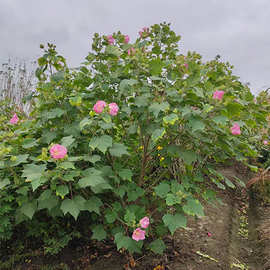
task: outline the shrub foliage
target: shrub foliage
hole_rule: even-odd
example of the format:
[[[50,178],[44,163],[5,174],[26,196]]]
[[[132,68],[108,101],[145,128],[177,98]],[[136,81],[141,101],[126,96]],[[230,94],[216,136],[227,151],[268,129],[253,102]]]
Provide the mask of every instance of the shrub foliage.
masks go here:
[[[168,233],[174,234],[177,229],[187,227],[187,216],[204,216],[202,202],[216,199],[213,184],[219,188],[234,187],[232,182],[217,171],[217,165],[233,159],[244,163],[254,169],[248,162],[249,158],[257,156],[256,142],[263,140],[258,131],[266,127],[267,107],[254,102],[254,97],[247,86],[242,84],[232,72],[232,66],[222,62],[217,58],[204,64],[199,54],[190,52],[185,56],[179,53],[178,44],[180,38],[170,28],[169,24],[164,23],[143,29],[133,44],[120,31],[108,37],[94,34],[92,50],[78,69],[69,69],[64,58],[58,54],[54,45],[50,44],[44,49],[44,55],[38,59],[39,66],[36,73],[38,79],[37,94],[32,100],[34,109],[29,120],[20,116],[18,124],[8,124],[14,110],[1,117],[0,170],[0,219],[1,223],[0,236],[4,239],[9,238],[14,227],[24,223],[31,235],[43,235],[48,242],[60,227],[64,245],[73,237],[80,237],[62,224],[78,224],[78,219],[90,231],[93,239],[101,240],[113,237],[117,248],[140,253],[143,247],[148,248],[157,253],[162,253],[166,247],[162,239]],[[49,150],[57,144],[67,149],[67,154],[60,158]],[[144,229],[138,222],[147,216],[151,224]],[[136,240],[133,236],[135,229],[144,236],[145,240]],[[110,103],[116,103],[119,109],[111,113]],[[103,101],[107,104],[98,108],[93,106],[99,101]],[[239,132],[235,133],[231,128],[236,125]],[[55,224],[50,227],[46,224]]]

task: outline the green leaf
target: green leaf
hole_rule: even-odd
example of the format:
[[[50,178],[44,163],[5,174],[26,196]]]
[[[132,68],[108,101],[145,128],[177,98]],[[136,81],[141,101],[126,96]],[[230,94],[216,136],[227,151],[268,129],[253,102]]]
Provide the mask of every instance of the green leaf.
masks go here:
[[[164,128],[160,128],[162,129],[158,129],[154,130],[154,131],[151,136],[152,140],[155,142],[162,138],[165,134],[166,132]]]
[[[113,56],[119,57],[122,53],[120,49],[116,46],[111,45],[107,45],[109,46],[106,46],[105,53],[111,55],[115,55]]]
[[[229,120],[226,116],[222,115],[218,115],[220,116],[215,116],[212,120],[217,124],[226,125],[226,124]]]
[[[166,199],[166,203],[169,207],[170,206],[181,203],[181,199],[177,195],[169,193],[170,194],[167,194]]]
[[[138,81],[133,79],[125,79],[121,81],[119,87],[119,88],[121,92],[125,92],[126,90],[130,90],[128,89],[139,82]]]
[[[53,108],[55,109],[50,110],[52,111],[46,112],[47,119],[51,119],[61,117],[65,112],[65,111],[59,108]]]
[[[37,140],[36,140],[32,138],[25,138],[22,143],[22,147],[26,149],[30,148],[37,145]]]
[[[224,177],[224,180],[227,186],[231,188],[235,188],[235,186],[228,178]]]
[[[61,186],[57,186],[56,189],[56,195],[61,197],[62,199],[66,196],[65,195],[69,194],[69,190],[67,186],[65,185],[59,185]]]
[[[70,169],[76,169],[73,162],[67,161],[63,161],[65,162],[61,162],[59,165],[59,167],[65,169],[65,170]]]
[[[137,107],[145,107],[149,105],[148,102],[149,97],[148,95],[146,96],[140,96],[136,97],[134,102]]]
[[[191,128],[193,133],[194,132],[199,130],[200,131],[204,130],[205,126],[205,123],[199,119],[195,118],[193,118],[189,120],[189,125]]]
[[[127,147],[125,145],[118,143],[114,143],[112,147],[109,150],[109,151],[112,156],[121,157],[123,155],[129,155],[128,150],[127,152]]]
[[[94,164],[102,159],[101,158],[99,155],[94,155],[86,159],[85,157],[84,160],[87,161],[88,161]]]
[[[180,156],[183,160],[185,164],[190,165],[197,160],[197,156],[195,152],[187,150],[188,151],[180,151]]]
[[[0,189],[1,189],[10,184],[10,182],[8,178],[4,178],[4,180],[0,181]]]
[[[105,217],[106,221],[111,224],[111,223],[115,222],[115,219],[116,221],[118,215],[117,214],[116,212],[110,209],[109,208],[106,212]]]
[[[49,211],[54,208],[54,207],[58,205],[59,199],[58,200],[57,196],[53,195],[51,191],[49,190],[45,190],[38,199],[38,208],[39,210],[44,209],[48,209]]]
[[[78,185],[82,188],[84,188],[90,186],[95,193],[97,193],[98,192],[94,189],[97,188],[102,190],[103,189],[110,189],[112,188],[103,177],[101,174],[102,174],[102,172],[92,168],[90,168],[84,172],[85,177],[84,177],[79,180]]]
[[[22,177],[27,177],[25,178],[30,179],[32,180],[37,179],[41,177],[46,168],[46,166],[44,163],[43,165],[27,164],[28,165],[24,165],[24,167]]]
[[[162,255],[165,249],[166,249],[166,245],[164,244],[163,240],[159,239],[154,240],[153,242],[151,242],[149,246],[150,250],[157,254],[158,254]]]
[[[163,62],[158,58],[159,59],[155,59],[151,61],[150,61],[149,65],[150,63],[150,71],[151,75],[158,75],[162,72]]]
[[[22,177],[26,177],[26,181],[31,182],[33,191],[34,191],[41,185],[47,181],[47,178],[43,177],[42,176],[46,168],[46,165],[44,164],[42,165],[28,164],[24,166]]]
[[[172,235],[173,235],[176,230],[177,229],[181,227],[184,228],[186,228],[187,220],[185,216],[180,214],[173,215],[169,214],[165,214],[162,218],[162,219],[164,223],[169,229]]]
[[[128,225],[131,226],[136,222],[136,217],[134,213],[135,212],[133,212],[128,209],[127,208],[126,213],[124,216],[125,223],[126,221]]]
[[[164,183],[161,183],[157,186],[154,188],[155,192],[159,197],[164,198],[165,198],[170,190],[170,185],[166,183],[162,182]]]
[[[244,108],[245,110],[244,106],[236,102],[231,102],[233,103],[229,103],[226,105],[227,115],[230,117],[228,118],[232,118],[232,117],[240,115],[241,112]]]
[[[62,80],[64,80],[64,78],[65,72],[63,71],[59,71],[57,72],[51,75],[53,76],[50,77],[51,81],[58,82]]]
[[[31,180],[31,183],[33,191],[35,191],[38,187],[47,182],[48,179],[46,177],[42,176],[42,177],[34,179],[35,180]],[[28,181],[30,180],[29,178]]]
[[[93,234],[91,238],[93,239],[97,239],[99,241],[104,240],[106,238],[107,234],[103,227],[103,225],[99,225],[95,226],[92,230]]]
[[[61,140],[61,145],[65,146],[66,147],[70,146],[75,140],[75,138],[71,135],[69,136],[63,137]]]
[[[168,102],[165,102],[161,103],[154,103],[149,107],[149,111],[153,113],[156,118],[157,118],[159,113],[162,111],[165,112],[163,111],[169,110],[170,106]]]
[[[131,253],[138,252],[136,253],[141,253],[141,248],[143,244],[143,241],[139,241],[137,242],[129,237],[125,236],[122,232],[119,232],[114,235],[115,242],[117,246],[117,250],[123,248],[127,250]]]
[[[79,124],[80,130],[83,130],[85,126],[90,126],[93,122],[93,120],[88,118],[87,116],[86,118],[82,119],[84,120],[81,120]]]
[[[174,125],[177,120],[179,119],[177,115],[173,113],[168,115],[164,117],[163,118],[163,122],[166,124]]]
[[[258,172],[258,167],[250,164],[245,164],[252,170],[250,171],[257,172]]]
[[[30,219],[32,219],[32,218],[34,214],[37,209],[37,205],[36,201],[34,202],[29,202],[22,204],[22,207],[20,209],[21,212]]]
[[[126,180],[131,181],[132,179],[133,174],[131,170],[129,169],[123,169],[118,172],[118,173],[120,177],[124,180]]]
[[[80,212],[80,211],[74,200],[69,199],[65,199],[62,203],[60,208],[63,212],[65,216],[67,214],[65,213],[70,213],[74,218],[76,221],[78,216]]]
[[[100,214],[100,208],[103,204],[101,200],[97,197],[93,196],[91,198],[86,201],[84,206],[84,210],[86,210],[90,212],[94,212],[98,214]]]
[[[14,161],[10,161],[8,165],[11,167],[17,166],[18,165],[22,163],[26,163],[27,161],[27,157],[28,159],[29,154],[26,154],[22,155],[18,155],[16,156],[16,160]]]
[[[191,198],[189,198],[188,197],[187,202],[183,207],[183,210],[186,214],[190,215],[195,216],[195,215],[200,217],[204,216],[204,214],[203,207],[199,201],[199,200]]]
[[[116,240],[114,240],[117,246],[117,250],[120,250],[121,248],[128,249],[129,246],[132,239],[126,236],[121,232],[120,232],[116,234],[115,233],[114,239]]]
[[[94,150],[96,148],[97,148],[102,152],[105,154],[106,150],[110,147],[112,147],[112,137],[111,137],[107,135],[104,135],[100,137],[96,137],[92,138],[89,144],[90,147]]]

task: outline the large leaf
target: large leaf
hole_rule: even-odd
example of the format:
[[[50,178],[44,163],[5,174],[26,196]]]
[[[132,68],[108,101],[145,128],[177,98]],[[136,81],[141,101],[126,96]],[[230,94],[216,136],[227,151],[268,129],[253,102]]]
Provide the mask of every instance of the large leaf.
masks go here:
[[[75,140],[75,138],[71,135],[69,136],[63,137],[61,140],[61,145],[65,146],[66,147],[70,146]]]
[[[21,212],[26,216],[31,219],[32,219],[32,218],[34,214],[37,209],[37,205],[36,201],[32,202],[28,202],[23,204],[22,205],[20,209]]]
[[[154,59],[150,61],[150,71],[151,75],[158,75],[162,72],[163,62],[158,58],[159,59]]]
[[[161,111],[165,111],[169,109],[170,106],[168,102],[164,102],[162,103],[154,103],[149,107],[149,111],[153,113],[156,118],[157,118],[159,114]]]
[[[124,180],[126,180],[131,181],[132,179],[133,174],[131,170],[129,169],[121,169],[118,173],[120,177]]]
[[[150,243],[149,247],[154,253],[162,255],[165,249],[166,249],[166,245],[164,243],[161,239],[158,239],[154,240],[154,241]]]
[[[170,190],[170,185],[166,183],[162,182],[164,183],[161,183],[157,186],[154,188],[155,192],[159,197],[164,198],[165,198]]]
[[[187,202],[183,207],[183,210],[186,214],[190,215],[195,216],[195,215],[200,217],[204,216],[204,214],[203,207],[199,201],[199,200],[191,198],[189,198],[188,197]]]
[[[10,182],[8,178],[4,178],[4,179],[0,181],[0,189],[1,189],[10,184]]]
[[[46,168],[46,165],[44,164],[40,165],[30,164],[26,164],[24,167],[22,177],[27,177],[25,178],[30,179],[32,180],[37,179],[41,177]]]
[[[114,143],[112,147],[109,150],[109,151],[112,156],[121,157],[123,155],[129,155],[128,150],[127,152],[127,147],[125,145],[118,143]]]
[[[201,131],[204,130],[205,126],[205,124],[202,120],[195,118],[193,118],[189,120],[189,126],[191,127],[192,131],[193,132],[197,131]]]
[[[163,122],[166,124],[174,125],[177,120],[179,119],[177,115],[173,113],[168,115],[164,117],[163,118]]]
[[[25,138],[22,143],[22,147],[26,149],[30,148],[37,145],[37,140],[36,140],[32,138]]]
[[[131,238],[126,236],[121,232],[115,234],[114,239],[116,240],[114,240],[117,246],[117,250],[123,248],[127,250],[132,253],[137,252],[137,253],[141,253],[141,250],[140,250],[143,244],[143,241],[139,241],[137,242]]]
[[[104,135],[100,137],[96,137],[92,138],[90,142],[89,141],[89,145],[93,150],[97,148],[98,149],[105,154],[106,150],[110,147],[112,147],[112,137],[111,137],[107,135]]]
[[[187,151],[180,151],[180,156],[186,164],[190,165],[197,160],[198,157],[196,153],[190,150],[185,150]]]
[[[107,234],[103,227],[103,225],[96,225],[92,230],[93,234],[91,238],[93,239],[97,239],[99,241],[104,240],[106,238]]]
[[[101,174],[102,174],[102,172],[94,169],[87,170],[86,175],[86,176],[80,179],[78,183],[78,185],[82,188],[88,187],[90,186],[94,192],[96,192],[95,188],[104,189],[111,189],[111,187],[103,177]]]
[[[65,216],[67,214],[65,213],[70,213],[75,219],[76,220],[80,212],[79,208],[74,200],[69,199],[65,199],[62,203],[60,208],[63,212]]]
[[[69,194],[69,190],[67,186],[65,185],[59,185],[61,186],[57,186],[56,189],[56,195],[62,197],[60,198],[64,199],[65,195]]]
[[[108,45],[105,50],[105,53],[108,54],[113,55],[117,57],[119,57],[122,53],[120,49],[116,46],[110,45]]]
[[[171,214],[165,214],[162,219],[164,223],[169,229],[172,235],[176,230],[177,229],[181,227],[184,228],[186,228],[187,220],[185,216],[180,214],[173,215]]]
[[[28,159],[29,154],[26,154],[22,155],[18,155],[16,156],[16,160],[14,161],[10,161],[8,165],[11,167],[17,166],[18,165],[22,163],[26,163],[27,161],[27,157]]]
[[[56,117],[61,117],[65,112],[65,111],[59,108],[55,108],[50,111],[46,113],[47,118],[49,119],[58,118]]]
[[[90,199],[85,202],[84,206],[84,210],[86,210],[90,212],[94,212],[98,214],[100,214],[100,208],[103,204],[101,200],[98,197],[92,196]]]
[[[22,177],[26,177],[26,182],[31,182],[33,191],[35,190],[41,185],[48,180],[44,177],[43,174],[46,168],[46,166],[45,164],[39,165],[32,164],[28,164],[24,166]]]
[[[151,136],[152,140],[155,142],[162,138],[165,134],[166,132],[164,128],[162,128],[158,129],[154,130],[154,131]]]

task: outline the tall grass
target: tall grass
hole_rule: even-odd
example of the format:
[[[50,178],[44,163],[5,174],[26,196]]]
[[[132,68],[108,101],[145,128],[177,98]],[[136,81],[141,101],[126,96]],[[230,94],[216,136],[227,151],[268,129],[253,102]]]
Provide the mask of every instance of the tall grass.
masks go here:
[[[35,68],[35,62],[27,63],[24,61],[13,61],[10,59],[5,63],[0,66],[0,100],[7,99],[9,100],[11,104],[16,106],[19,110],[29,115],[31,108],[31,104],[29,101],[25,101],[25,98],[33,92],[35,91],[35,76],[34,72]]]

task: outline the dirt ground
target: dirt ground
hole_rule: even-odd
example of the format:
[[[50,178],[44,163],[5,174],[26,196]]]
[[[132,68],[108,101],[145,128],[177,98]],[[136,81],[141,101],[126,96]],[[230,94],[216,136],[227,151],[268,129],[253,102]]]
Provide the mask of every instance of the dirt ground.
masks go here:
[[[67,270],[72,269],[101,270],[189,270],[216,270],[220,269],[225,270],[233,269],[248,270],[265,270],[270,269],[270,232],[270,207],[259,205],[252,196],[250,197],[245,188],[239,188],[219,192],[222,203],[216,203],[213,205],[205,205],[205,218],[189,219],[188,228],[176,231],[173,237],[168,236],[166,243],[168,247],[164,255],[158,255],[154,256],[151,253],[134,257],[134,261],[117,252],[113,246],[108,243],[97,243],[94,249],[90,246],[86,245],[78,245],[66,249],[56,258],[59,266],[52,268],[46,268],[42,266],[40,258],[34,258],[29,262],[18,265],[15,269],[27,269],[31,270],[40,269],[60,269]],[[233,181],[235,176],[246,182],[250,179],[250,174],[244,169],[237,166],[220,169],[221,173],[228,178]],[[45,263],[50,265],[50,258]]]

